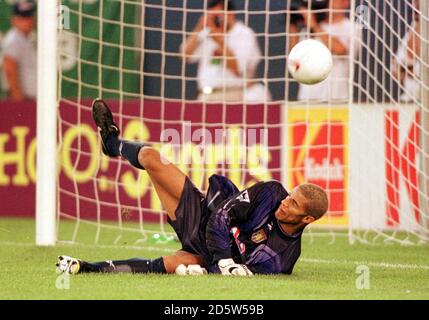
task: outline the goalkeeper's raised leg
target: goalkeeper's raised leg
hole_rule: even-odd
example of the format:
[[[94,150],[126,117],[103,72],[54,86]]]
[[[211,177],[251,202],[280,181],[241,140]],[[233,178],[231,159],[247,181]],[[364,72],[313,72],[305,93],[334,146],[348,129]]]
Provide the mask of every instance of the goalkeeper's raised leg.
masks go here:
[[[130,164],[139,169],[146,170],[152,182],[163,207],[166,211],[170,221],[173,223],[177,222],[175,213],[177,209],[185,186],[189,187],[189,183],[185,183],[187,179],[186,175],[175,165],[161,160],[160,153],[149,145],[141,142],[128,141],[120,138],[120,130],[113,120],[113,116],[111,111],[105,102],[101,99],[95,99],[92,104],[92,115],[100,134],[102,143],[102,150],[104,154],[110,157],[116,157],[120,156],[128,161]],[[195,264],[203,265],[203,257],[181,250],[170,256],[163,257],[165,272],[169,273],[173,273],[180,264],[190,265]],[[132,264],[140,265],[140,261],[134,260]],[[138,270],[134,265],[131,269]],[[124,263],[130,265],[128,261]]]
[[[159,152],[149,145],[144,143],[124,140],[119,137],[120,130],[114,122],[112,113],[104,101],[100,99],[95,99],[92,104],[93,118],[99,130],[102,141],[102,150],[104,154],[110,157],[116,157],[120,156],[129,161],[130,164],[137,168],[146,170],[149,175],[162,204],[171,220],[176,221],[175,213],[184,187],[186,176],[178,167],[171,163],[167,164],[162,161]]]

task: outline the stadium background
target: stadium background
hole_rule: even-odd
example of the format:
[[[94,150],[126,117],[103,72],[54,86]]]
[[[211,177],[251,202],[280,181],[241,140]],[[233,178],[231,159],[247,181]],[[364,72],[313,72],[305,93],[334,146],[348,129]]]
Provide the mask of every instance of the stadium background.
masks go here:
[[[377,48],[374,55],[368,54],[366,45],[362,50],[359,61],[355,63],[355,79],[362,79],[361,87],[369,89],[364,93],[358,88],[354,88],[354,97],[363,100],[379,101],[397,97],[399,92],[390,74],[381,64],[390,60],[391,52],[395,52],[398,46],[398,37],[391,34],[403,36],[406,30],[406,24],[412,20],[410,4],[400,0],[387,0],[388,6],[374,0],[374,7],[370,7],[369,29],[363,30],[363,41],[370,48]],[[182,63],[178,57],[167,55],[163,67],[161,53],[145,54],[144,64],[140,66],[140,59],[134,51],[124,50],[123,67],[147,72],[159,73],[159,77],[149,76],[141,78],[124,73],[123,86],[127,92],[136,93],[143,92],[146,96],[161,97],[161,81],[165,81],[163,85],[165,98],[182,99],[194,99],[197,93],[195,81],[180,80]],[[186,31],[191,31],[200,14],[195,12],[183,13],[166,9],[165,20],[162,19],[163,10],[148,6],[152,4],[161,5],[160,1],[148,0],[143,21],[145,22],[144,43],[139,40],[140,36],[134,28],[124,28],[124,45],[139,46],[143,49],[163,50],[168,53],[177,53],[183,39],[181,35],[171,33],[167,31],[182,31],[184,18],[186,14]],[[274,100],[296,100],[298,87],[295,82],[285,81],[288,77],[285,73],[285,58],[263,60],[258,67],[257,78],[262,77],[266,70],[270,90]],[[283,33],[283,35],[267,38],[261,35],[258,39],[263,55],[270,57],[285,55],[287,38],[284,36],[286,23],[284,14],[270,14],[267,31],[271,33]],[[271,11],[287,10],[289,1],[267,1],[263,0],[245,2],[250,14],[254,11]],[[3,36],[10,27],[11,6],[4,0],[0,4],[0,31]],[[267,14],[253,14],[249,20],[249,26],[257,33],[265,33]],[[179,0],[170,0],[166,2],[166,7],[177,8],[202,9],[204,1],[192,0],[184,2]],[[119,28],[107,24],[102,38],[107,42],[119,43]],[[97,46],[83,40],[81,57],[90,61],[96,58]],[[103,50],[103,65],[115,64],[119,56],[119,51],[106,46]],[[103,19],[118,20],[117,13],[120,6],[119,2],[113,1],[104,8]],[[118,90],[118,72],[104,72],[103,86]],[[125,5],[124,22],[135,22],[141,19],[140,13],[135,11],[133,6]],[[84,34],[97,38],[98,22],[87,18]],[[93,15],[98,14],[98,0],[84,1],[83,12]],[[95,74],[90,65],[84,65],[85,82],[96,83]],[[77,96],[77,87],[67,82],[63,89],[63,95],[68,97]],[[68,61],[66,72],[72,78],[76,77],[76,61]],[[162,44],[160,32],[149,28],[161,28],[161,21],[166,28],[165,40]],[[70,28],[76,32],[78,26],[77,15],[71,15]],[[78,6],[75,0],[65,0],[61,3],[75,10]],[[186,75],[195,77],[196,65],[187,65]],[[91,98],[98,93],[84,88],[82,96]],[[244,10],[245,0],[235,0],[236,10]],[[177,80],[162,77],[162,72],[166,75],[177,76]],[[367,77],[366,73],[377,74],[377,79]],[[356,0],[356,5],[365,4],[365,0]],[[292,5],[300,0],[290,0]],[[375,10],[379,14],[371,14],[371,10]],[[238,19],[243,19],[243,15],[238,14]],[[404,20],[398,19],[398,15],[404,17]],[[390,93],[391,97],[386,97],[386,92]],[[392,6],[397,11],[391,12]],[[183,97],[183,86],[186,92]],[[269,41],[267,47],[264,42]],[[264,52],[266,47],[268,52]]]
[[[146,99],[154,99],[144,108],[156,118],[156,110],[163,99],[174,99],[178,102],[196,97],[196,82],[182,76],[182,62],[177,55],[183,35],[168,31],[191,31],[200,13],[164,9],[149,6],[160,2],[148,0],[142,29],[123,28],[123,44],[125,48],[122,53],[121,70],[103,67],[116,65],[121,56],[118,48],[106,45],[99,48],[97,43],[88,40],[100,38],[98,20],[82,18],[85,28],[81,30],[83,37],[80,58],[83,62],[78,68],[77,59],[73,58],[77,49],[77,41],[72,32],[79,32],[79,18],[75,13],[70,16],[70,31],[64,30],[60,43],[64,52],[70,52],[70,56],[62,55],[63,77],[61,92],[63,98],[72,100],[77,98],[82,103],[89,104],[89,99],[100,95],[108,99],[124,99],[127,110],[131,110],[129,116],[141,116],[137,106],[131,108],[137,95],[143,94]],[[385,103],[398,97],[400,92],[389,71],[382,64],[390,60],[390,54],[398,47],[398,37],[392,37],[392,33],[403,35],[405,31],[405,20],[397,19],[396,15],[408,13],[407,22],[411,19],[410,10],[403,1],[389,1],[397,12],[388,12],[391,6],[376,6],[379,15],[370,14],[369,27],[362,29],[364,45],[355,66],[355,79],[360,79],[360,85],[354,88],[354,96],[360,103],[381,101]],[[2,118],[13,117],[3,125],[3,131],[7,134],[2,145],[4,151],[11,156],[9,165],[4,165],[3,184],[5,186],[2,197],[9,200],[1,214],[14,215],[32,215],[35,176],[34,161],[34,108],[33,104],[15,106],[9,102],[3,101],[4,106],[13,110],[22,109],[21,118],[14,120],[12,111]],[[285,24],[285,14],[272,14],[266,26],[267,14],[252,14],[248,24],[258,33],[267,31],[280,35],[272,37],[258,37],[263,54],[275,59],[263,59],[258,68],[258,78],[266,74],[269,87],[273,97],[278,102],[270,106],[270,123],[275,126],[281,123],[280,109],[287,95],[289,103],[297,97],[297,84],[286,76],[284,53],[286,49]],[[339,125],[337,134],[327,135],[329,124],[320,130],[321,139],[313,146],[335,143],[341,148],[349,143],[347,136],[348,111],[345,103],[331,120]],[[269,8],[266,1],[252,1],[247,4],[249,11],[282,10],[287,9],[287,2],[269,1]],[[347,210],[347,191],[340,191],[341,195],[331,194],[331,200],[337,206],[330,208],[331,216],[344,215]],[[119,44],[121,28],[114,24],[105,24],[102,38],[105,43]],[[88,183],[88,190],[92,188],[89,177],[95,169],[95,157],[90,157],[77,167],[81,169],[83,177],[78,183]],[[102,19],[114,21],[118,19],[119,2],[113,1],[103,8]],[[259,179],[270,178],[279,179],[280,153],[275,151],[271,156],[270,169],[275,169],[268,175],[261,175]],[[11,7],[5,2],[1,2],[0,31],[5,32],[9,27]],[[73,181],[72,164],[75,160],[72,155],[62,154],[62,162],[68,179],[62,175],[61,182]],[[141,14],[125,3],[123,15],[125,23],[135,23],[142,20]],[[299,123],[306,120],[305,105],[301,110],[298,102],[295,110],[290,108],[288,119]],[[343,148],[337,156],[332,147],[330,163],[337,158],[341,170],[347,167],[347,147]],[[86,1],[82,7],[83,13],[93,16],[100,14],[98,1]],[[189,102],[186,121],[194,121],[202,118],[201,108]],[[320,120],[329,122],[330,110],[322,108],[312,110],[314,124]],[[281,133],[276,129],[270,128],[271,146],[279,145]],[[347,181],[345,175],[337,182],[332,182],[330,186],[335,189],[347,190]],[[24,189],[28,206],[22,207],[20,198],[10,201],[10,194],[19,195]],[[102,50],[101,62],[103,66],[101,83],[98,78],[98,67],[89,62],[98,63],[98,50]],[[74,116],[65,102],[60,113],[68,120],[73,121]],[[171,113],[171,119],[175,119],[182,105],[172,103],[167,108]],[[202,1],[186,1],[189,9],[202,9]],[[234,181],[241,187],[251,183],[252,179],[235,177]],[[18,146],[21,139],[25,146],[17,152],[19,156],[14,160],[14,136]],[[153,125],[149,130],[152,134],[151,139],[157,140],[161,128]],[[190,77],[195,77],[196,65],[188,65],[185,74]],[[125,193],[134,200],[146,192],[131,191],[132,188]],[[168,1],[169,8],[183,8],[183,1]],[[149,202],[152,209],[161,209],[156,199],[151,194]],[[218,122],[214,115],[222,112],[221,106],[214,106],[211,117],[214,122]],[[17,163],[17,178],[10,179],[5,176],[14,170],[13,163]],[[63,205],[70,208],[70,212],[75,211],[72,195],[67,203],[63,201]],[[77,11],[78,4],[74,1],[64,1],[63,4]],[[104,210],[105,217],[115,217],[114,209],[110,207]],[[15,133],[20,120],[28,132]],[[99,185],[102,191],[109,191],[109,179]],[[289,135],[293,146],[294,132],[301,132],[295,125]],[[241,118],[227,118],[230,124],[240,124]],[[300,181],[289,175],[288,184],[292,186]],[[235,1],[238,10],[244,9],[245,1]],[[289,168],[303,167],[302,163],[290,162]],[[325,151],[316,156],[315,162],[322,162]],[[296,145],[303,140],[303,130],[295,140]],[[85,150],[94,153],[94,145],[84,146]],[[165,27],[165,34],[159,34],[161,20]],[[264,120],[256,117],[248,123],[260,123]],[[140,71],[140,74],[123,72],[122,69]],[[83,120],[90,128],[92,120],[88,117]],[[375,53],[367,54],[367,48],[377,48]],[[149,51],[142,60],[138,52]],[[102,90],[90,88],[91,84],[101,86]],[[110,172],[113,180],[114,168],[104,169]],[[127,46],[142,49],[138,50],[127,50]],[[378,77],[368,77],[366,72]],[[33,110],[28,115],[24,110]],[[346,225],[346,221],[342,220],[341,225]],[[231,113],[240,111],[239,107]],[[387,19],[378,19],[381,15]],[[335,137],[341,137],[334,143]],[[193,176],[200,181],[201,177]],[[204,184],[196,183],[204,188]],[[22,179],[18,178],[21,171]],[[186,26],[181,25],[186,21]]]

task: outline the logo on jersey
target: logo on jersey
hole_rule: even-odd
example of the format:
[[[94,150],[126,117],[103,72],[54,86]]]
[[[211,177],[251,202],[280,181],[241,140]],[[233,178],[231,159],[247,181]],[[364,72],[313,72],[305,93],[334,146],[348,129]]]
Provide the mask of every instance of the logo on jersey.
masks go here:
[[[240,231],[237,227],[233,227],[232,229],[231,227],[231,233],[232,233],[238,248],[241,254],[244,254],[246,250],[246,247],[244,243],[240,242],[239,238],[240,232]]]
[[[267,236],[264,230],[262,229],[253,233],[251,237],[251,241],[255,243],[260,243],[266,240],[267,238]]]
[[[237,200],[239,200],[241,202],[245,202],[250,203],[250,199],[248,193],[248,191],[246,190],[241,193],[241,194],[237,196]]]

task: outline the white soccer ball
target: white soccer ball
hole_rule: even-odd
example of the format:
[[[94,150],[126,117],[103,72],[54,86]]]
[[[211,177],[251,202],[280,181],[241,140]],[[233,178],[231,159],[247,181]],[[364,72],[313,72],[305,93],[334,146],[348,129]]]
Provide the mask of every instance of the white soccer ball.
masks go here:
[[[315,84],[320,82],[327,78],[332,69],[333,64],[331,51],[321,42],[311,39],[307,39],[300,42],[293,47],[288,57],[287,65],[289,71],[294,79],[303,84]]]

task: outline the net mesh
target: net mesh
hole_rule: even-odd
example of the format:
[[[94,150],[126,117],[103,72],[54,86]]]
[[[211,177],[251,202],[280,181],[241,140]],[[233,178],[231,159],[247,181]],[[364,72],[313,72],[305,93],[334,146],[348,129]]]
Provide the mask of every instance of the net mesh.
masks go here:
[[[420,69],[428,66],[419,53],[419,45],[428,43],[416,26],[429,19],[414,2],[402,0],[372,1],[331,1],[277,1],[233,1],[238,37],[229,28],[223,48],[217,44],[211,49],[214,35],[196,28],[200,20],[208,22],[207,0],[120,1],[96,0],[75,2],[63,0],[61,10],[63,25],[59,32],[60,81],[59,144],[61,172],[58,185],[59,213],[58,240],[76,242],[85,239],[97,243],[139,243],[159,234],[171,236],[163,210],[147,174],[131,167],[124,160],[104,157],[91,117],[90,105],[93,98],[102,97],[110,106],[124,138],[139,140],[152,144],[189,176],[200,190],[206,190],[209,176],[215,173],[226,175],[241,189],[259,180],[281,180],[288,190],[302,182],[314,182],[328,191],[330,203],[329,213],[308,232],[310,238],[320,235],[331,237],[348,236],[351,241],[375,242],[389,240],[414,243],[427,240],[427,169],[424,164],[429,152],[423,146],[424,127],[427,104],[422,103],[422,91],[427,90],[420,77]],[[286,64],[288,52],[295,43],[309,37],[317,38],[329,47],[334,57],[334,70],[323,84],[311,87],[301,86],[288,76]],[[201,56],[213,55],[206,62],[185,50],[185,42],[193,37],[198,41]],[[208,62],[220,70],[204,76],[201,65]],[[73,225],[69,232],[61,228],[68,223]],[[234,63],[238,66],[238,75],[234,75]],[[221,23],[225,29],[227,25],[225,18]]]

